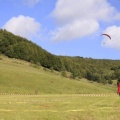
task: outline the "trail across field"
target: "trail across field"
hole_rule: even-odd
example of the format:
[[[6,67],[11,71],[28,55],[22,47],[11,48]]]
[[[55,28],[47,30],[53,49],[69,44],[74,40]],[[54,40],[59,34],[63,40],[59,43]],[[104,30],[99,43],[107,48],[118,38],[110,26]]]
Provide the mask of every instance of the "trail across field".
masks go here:
[[[10,95],[6,94],[2,95],[1,93],[0,98],[0,120],[89,120],[87,119],[92,120],[119,120],[120,116],[120,97],[116,94],[76,94],[50,95]]]

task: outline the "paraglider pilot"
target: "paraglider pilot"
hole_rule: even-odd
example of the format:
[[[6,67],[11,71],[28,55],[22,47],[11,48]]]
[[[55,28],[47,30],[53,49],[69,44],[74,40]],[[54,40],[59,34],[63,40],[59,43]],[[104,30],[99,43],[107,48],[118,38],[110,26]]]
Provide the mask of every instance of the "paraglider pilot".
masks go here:
[[[117,88],[117,93],[120,97],[120,77],[117,81],[117,85],[118,89]]]

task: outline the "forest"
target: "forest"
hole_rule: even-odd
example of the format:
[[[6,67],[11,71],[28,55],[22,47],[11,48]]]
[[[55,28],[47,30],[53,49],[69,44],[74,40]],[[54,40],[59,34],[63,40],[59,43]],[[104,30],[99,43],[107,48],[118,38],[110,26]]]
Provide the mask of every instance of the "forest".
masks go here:
[[[19,36],[17,36],[5,30],[1,29],[0,30],[0,54],[2,54],[11,58],[21,59],[29,62],[38,66],[41,66],[48,69],[53,70],[60,72],[63,77],[68,77],[74,80],[74,79],[78,79],[85,78],[90,81],[92,81],[105,84],[112,84],[113,80],[118,79],[120,79],[120,60],[104,59],[82,58],[84,57],[80,56],[58,56],[51,53],[47,51],[41,47],[31,41]]]

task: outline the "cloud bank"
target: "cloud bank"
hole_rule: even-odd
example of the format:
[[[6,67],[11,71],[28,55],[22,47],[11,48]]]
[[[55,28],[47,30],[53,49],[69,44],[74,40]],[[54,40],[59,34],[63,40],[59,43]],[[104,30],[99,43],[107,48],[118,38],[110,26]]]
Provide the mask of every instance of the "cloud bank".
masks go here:
[[[69,0],[57,0],[55,8],[52,13],[52,15],[55,19],[57,24],[57,28],[51,32],[52,36],[52,40],[57,41],[66,40],[77,39],[85,36],[90,35],[96,32],[100,27],[100,22],[108,22],[116,19],[120,19],[120,15],[115,8],[110,5],[107,1],[107,0]]]
[[[104,37],[103,42],[105,45],[105,46],[116,49],[120,50],[120,26],[114,26],[116,25],[112,26],[111,26],[107,28],[105,28],[107,29],[103,32],[109,34],[111,36],[111,40],[106,37]]]
[[[40,25],[41,27],[40,23],[38,23],[35,19],[28,16],[19,15],[18,17],[13,17],[8,21],[7,22],[3,27],[3,29],[5,29],[11,32],[16,35],[18,35],[22,37],[24,37],[28,39],[30,39],[34,37],[37,37],[37,35],[40,30]]]

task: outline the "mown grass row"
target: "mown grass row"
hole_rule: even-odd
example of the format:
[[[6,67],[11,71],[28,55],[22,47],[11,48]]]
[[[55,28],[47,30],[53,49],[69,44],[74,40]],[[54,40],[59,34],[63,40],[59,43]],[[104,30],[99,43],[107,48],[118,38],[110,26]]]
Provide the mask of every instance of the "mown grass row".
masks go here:
[[[120,100],[119,96],[116,95],[112,96],[95,96],[97,97],[91,96],[82,96],[70,95],[66,94],[68,95],[50,95],[30,96],[26,96],[4,95],[0,95],[0,119],[9,120],[115,120],[119,120],[120,116]]]

